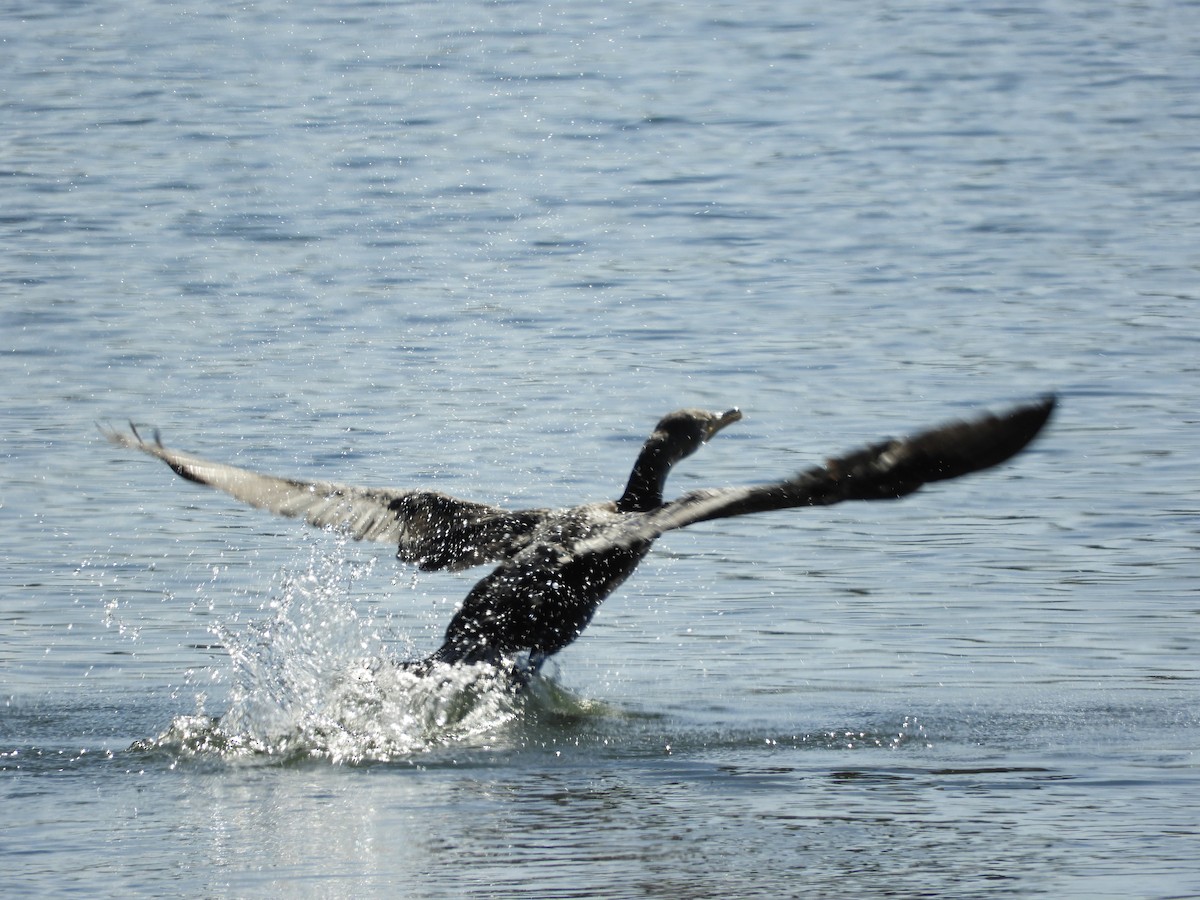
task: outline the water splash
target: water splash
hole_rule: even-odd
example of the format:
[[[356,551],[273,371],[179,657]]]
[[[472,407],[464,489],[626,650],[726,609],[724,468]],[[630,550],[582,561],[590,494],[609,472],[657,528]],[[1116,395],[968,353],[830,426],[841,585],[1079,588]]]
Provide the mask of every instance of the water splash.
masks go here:
[[[372,564],[348,561],[343,545],[331,553],[326,545],[312,544],[308,565],[301,571],[283,573],[279,587],[261,609],[265,616],[247,623],[236,618],[214,629],[232,661],[230,707],[223,717],[180,716],[157,738],[136,743],[132,749],[169,752],[177,755],[266,756],[284,759],[323,758],[339,763],[391,760],[449,746],[485,749],[514,739],[504,727],[534,710],[544,715],[587,715],[590,706],[539,675],[521,695],[514,694],[507,678],[492,666],[437,666],[421,673],[404,668],[404,662],[419,656],[406,639],[396,636],[389,617],[353,601],[356,585],[371,573]]]

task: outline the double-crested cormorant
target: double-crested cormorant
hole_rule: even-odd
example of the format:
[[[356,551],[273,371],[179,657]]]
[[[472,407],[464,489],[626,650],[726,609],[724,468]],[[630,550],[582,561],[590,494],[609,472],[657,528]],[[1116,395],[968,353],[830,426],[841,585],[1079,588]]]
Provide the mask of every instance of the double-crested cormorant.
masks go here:
[[[1006,412],[940,426],[900,440],[885,440],[806,470],[787,480],[759,486],[694,491],[664,503],[663,486],[672,466],[743,415],[737,408],[720,414],[687,408],[665,415],[644,444],[620,499],[563,509],[510,510],[461,500],[436,491],[380,489],[278,478],[192,456],[143,439],[132,425],[130,432],[105,431],[111,442],[156,456],[183,478],[216,488],[252,506],[321,526],[341,529],[354,538],[397,543],[399,558],[427,570],[457,570],[493,561],[500,564],[473,587],[450,622],[441,648],[418,665],[488,663],[514,674],[528,674],[581,635],[600,603],[632,573],[662,533],[708,520],[795,507],[830,505],[849,500],[887,500],[902,497],[930,482],[954,478],[1002,463],[1026,446],[1041,431],[1055,406],[1053,396]]]

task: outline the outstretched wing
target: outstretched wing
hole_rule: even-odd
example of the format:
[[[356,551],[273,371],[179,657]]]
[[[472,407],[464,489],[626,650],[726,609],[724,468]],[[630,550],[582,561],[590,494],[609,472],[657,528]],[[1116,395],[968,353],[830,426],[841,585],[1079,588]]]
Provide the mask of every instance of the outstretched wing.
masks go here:
[[[1020,406],[1000,415],[985,415],[969,421],[949,423],[903,439],[882,441],[810,469],[786,481],[762,486],[691,492],[636,520],[616,535],[596,539],[628,546],[653,539],[665,532],[708,520],[796,507],[829,505],[852,500],[884,500],[900,498],[931,482],[955,478],[1000,464],[1027,446],[1045,426],[1055,406],[1054,396],[1032,404]]]
[[[129,432],[101,429],[112,444],[141,451],[159,459],[184,478],[221,491],[249,505],[283,516],[301,518],[314,526],[340,529],[356,539],[396,543],[400,559],[418,564],[422,569],[461,569],[510,557],[528,543],[530,533],[548,515],[546,510],[509,511],[499,507],[465,501],[436,491],[380,489],[281,478],[205,459],[163,446],[156,433],[154,442],[145,441],[132,425]]]

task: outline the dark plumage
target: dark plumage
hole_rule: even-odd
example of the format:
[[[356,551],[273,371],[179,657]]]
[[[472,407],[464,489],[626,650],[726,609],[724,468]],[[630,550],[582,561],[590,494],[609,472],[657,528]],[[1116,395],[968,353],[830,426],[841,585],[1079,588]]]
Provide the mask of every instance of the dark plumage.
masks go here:
[[[1023,449],[1041,431],[1055,406],[1053,396],[1003,413],[940,426],[900,440],[885,440],[804,471],[787,480],[758,486],[696,491],[664,503],[662,491],[671,467],[742,416],[737,409],[717,414],[688,408],[664,416],[643,446],[620,499],[561,510],[533,509],[512,511],[457,499],[435,491],[378,489],[276,478],[169,449],[157,438],[149,443],[136,432],[105,431],[111,442],[158,457],[182,477],[215,488],[253,506],[319,526],[339,528],[355,538],[397,543],[399,558],[427,570],[456,570],[494,561],[500,564],[471,590],[449,624],[443,645],[423,663],[490,663],[511,672],[531,672],[579,636],[602,601],[631,574],[660,535],[701,521],[795,507],[829,505],[849,500],[899,499],[930,482],[954,478],[999,464]]]

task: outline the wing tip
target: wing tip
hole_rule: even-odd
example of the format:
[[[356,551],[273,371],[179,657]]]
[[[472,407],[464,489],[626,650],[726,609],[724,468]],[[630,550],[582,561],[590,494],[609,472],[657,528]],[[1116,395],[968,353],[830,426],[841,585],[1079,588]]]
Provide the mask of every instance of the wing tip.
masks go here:
[[[98,421],[95,424],[102,436],[111,443],[124,448],[139,449],[150,451],[151,447],[165,449],[159,428],[153,428],[151,440],[147,440],[139,430],[137,424],[130,420],[126,431]]]
[[[1037,400],[1014,408],[1000,418],[1002,423],[1008,427],[1014,440],[1011,456],[1025,448],[1041,434],[1051,419],[1058,405],[1058,396],[1054,393],[1045,393]]]
[[[1003,464],[1029,447],[1046,428],[1058,404],[1058,396],[1053,393],[1045,393],[1037,400],[1017,405],[1000,414],[986,414],[979,418],[953,424],[918,437],[914,443],[930,454],[933,466],[927,474],[929,482],[957,477]]]

